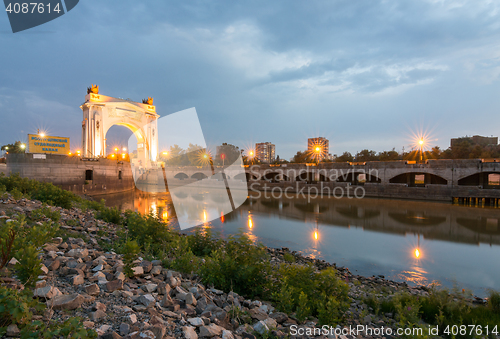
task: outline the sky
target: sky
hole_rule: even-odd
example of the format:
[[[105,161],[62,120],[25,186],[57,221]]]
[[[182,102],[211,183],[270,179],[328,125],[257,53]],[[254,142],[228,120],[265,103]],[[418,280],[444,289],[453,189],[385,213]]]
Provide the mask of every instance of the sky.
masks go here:
[[[27,134],[43,129],[50,135],[70,137],[72,148],[79,148],[81,143],[82,102],[91,83],[99,85],[101,94],[140,101],[148,96],[153,97],[158,113],[163,116],[192,107],[196,108],[207,143],[215,146],[225,141],[246,149],[258,142],[270,141],[276,145],[276,153],[286,160],[307,147],[307,138],[322,136],[330,139],[330,154],[371,149],[376,151],[409,149],[415,144],[415,136],[424,132],[427,146],[449,147],[450,138],[468,135],[499,136],[500,74],[500,2],[479,0],[365,1],[176,1],[84,0],[68,13],[50,22],[22,32],[12,33],[6,13],[0,16],[0,144],[27,140]],[[107,140],[122,138],[130,133],[123,127],[112,127]]]

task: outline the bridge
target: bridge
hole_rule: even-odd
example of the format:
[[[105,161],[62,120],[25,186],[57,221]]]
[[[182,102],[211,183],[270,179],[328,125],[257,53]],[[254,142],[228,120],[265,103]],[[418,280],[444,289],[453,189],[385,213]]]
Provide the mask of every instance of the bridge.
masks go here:
[[[498,205],[500,197],[500,159],[463,159],[458,160],[428,160],[424,163],[419,163],[404,161],[349,163],[293,164],[269,165],[251,165],[245,167],[245,179],[242,174],[232,179],[247,181],[251,190],[265,191],[282,189],[291,192],[319,193],[332,195],[335,191],[340,192],[335,188],[344,189],[363,187],[365,196],[441,200],[448,200],[457,199],[464,204],[477,204]],[[180,183],[185,184],[192,181],[203,180],[212,175],[211,169],[207,167],[170,167],[166,168],[170,184]],[[220,172],[223,168],[217,167],[214,172]]]

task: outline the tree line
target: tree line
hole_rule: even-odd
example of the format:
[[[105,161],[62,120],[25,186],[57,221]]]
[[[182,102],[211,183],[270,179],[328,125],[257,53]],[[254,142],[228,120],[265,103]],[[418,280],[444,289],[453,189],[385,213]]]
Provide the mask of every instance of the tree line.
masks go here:
[[[431,159],[473,159],[500,158],[500,145],[475,145],[467,138],[462,138],[452,147],[442,150],[438,145],[429,150],[423,150],[422,155],[422,160]],[[364,149],[354,154],[346,151],[332,161],[325,159],[320,162],[355,162],[378,161],[392,161],[403,160],[416,161],[420,160],[421,154],[420,149],[416,149],[399,153],[394,148],[389,151],[376,152],[375,150]],[[313,154],[308,153],[305,151],[300,151],[289,161],[292,163],[313,163],[317,161]]]

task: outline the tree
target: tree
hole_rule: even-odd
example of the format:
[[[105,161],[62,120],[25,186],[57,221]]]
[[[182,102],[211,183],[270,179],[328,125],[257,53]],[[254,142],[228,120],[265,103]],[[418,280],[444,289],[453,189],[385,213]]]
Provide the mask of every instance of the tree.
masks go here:
[[[375,151],[366,149],[364,149],[356,154],[356,161],[364,162],[365,161],[377,161],[378,159],[378,158]]]
[[[432,148],[431,153],[431,157],[434,159],[439,159],[441,157],[442,153],[442,152],[439,146],[436,146]]]
[[[353,157],[351,153],[346,151],[341,155],[337,157],[335,161],[338,162],[351,162],[353,161]]]
[[[3,151],[10,153],[25,153],[25,151],[26,145],[20,141],[17,141],[13,144],[7,144],[2,146],[1,149]]]
[[[398,152],[395,151],[395,148],[394,148],[390,151],[384,151],[379,153],[378,157],[380,161],[390,161],[399,160],[399,156]]]
[[[189,163],[189,165],[196,166],[203,164],[203,154],[207,154],[205,149],[203,147],[196,144],[192,144],[190,143],[187,150],[186,149],[186,153]]]
[[[217,148],[217,152],[216,156],[214,160],[214,164],[219,165],[229,165],[235,162],[241,154],[241,150],[236,146],[229,144],[225,143],[221,143],[223,144]]]
[[[166,164],[173,166],[183,166],[189,163],[189,159],[187,157],[185,150],[176,144],[172,145],[174,146],[170,146],[170,149],[166,158]]]
[[[304,152],[300,151],[297,152],[297,153],[291,160],[292,163],[304,163],[313,162],[313,160],[309,154],[305,151]]]

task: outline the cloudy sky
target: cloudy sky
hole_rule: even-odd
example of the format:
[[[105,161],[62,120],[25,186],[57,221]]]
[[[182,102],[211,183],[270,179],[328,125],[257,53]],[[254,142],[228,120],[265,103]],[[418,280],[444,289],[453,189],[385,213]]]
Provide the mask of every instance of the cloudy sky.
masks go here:
[[[27,139],[26,134],[42,128],[52,135],[69,136],[75,149],[80,143],[82,113],[80,109],[88,86],[98,83],[101,94],[139,101],[148,96],[154,97],[157,110],[162,116],[192,107],[196,107],[208,144],[227,142],[246,148],[256,142],[271,141],[282,158],[290,158],[296,151],[306,149],[307,137],[324,136],[330,139],[331,153],[354,152],[367,148],[379,151],[412,147],[412,135],[423,131],[428,134],[428,144],[447,148],[451,137],[477,134],[498,136],[500,124],[500,3],[493,1],[405,1],[289,1],[173,1],[83,0],[67,15],[35,28],[12,34],[6,13],[0,16],[0,144]],[[124,127],[112,127],[107,140],[124,136]]]

